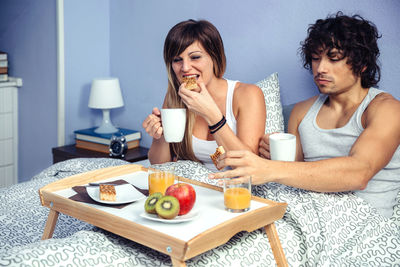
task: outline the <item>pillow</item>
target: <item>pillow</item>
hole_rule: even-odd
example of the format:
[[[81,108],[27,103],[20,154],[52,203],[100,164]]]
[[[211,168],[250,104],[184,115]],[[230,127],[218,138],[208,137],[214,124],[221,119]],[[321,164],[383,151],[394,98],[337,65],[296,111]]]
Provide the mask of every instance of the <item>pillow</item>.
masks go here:
[[[266,124],[265,133],[280,132],[284,132],[284,123],[282,110],[282,106],[280,98],[280,88],[279,84],[278,73],[275,72],[268,77],[256,83],[256,84],[262,91],[264,95],[266,107]]]

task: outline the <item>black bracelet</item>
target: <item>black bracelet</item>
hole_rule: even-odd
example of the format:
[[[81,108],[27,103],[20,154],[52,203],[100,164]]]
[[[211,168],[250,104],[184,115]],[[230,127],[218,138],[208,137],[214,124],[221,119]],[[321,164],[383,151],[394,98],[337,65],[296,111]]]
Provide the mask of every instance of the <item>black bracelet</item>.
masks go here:
[[[220,121],[213,125],[207,127],[209,127],[209,130],[213,130],[217,128],[223,123],[225,122],[223,121],[226,121],[224,114],[222,118]]]
[[[213,134],[215,133],[225,125],[226,121],[226,120],[224,117],[222,122],[218,127],[218,128],[211,130],[210,133]]]

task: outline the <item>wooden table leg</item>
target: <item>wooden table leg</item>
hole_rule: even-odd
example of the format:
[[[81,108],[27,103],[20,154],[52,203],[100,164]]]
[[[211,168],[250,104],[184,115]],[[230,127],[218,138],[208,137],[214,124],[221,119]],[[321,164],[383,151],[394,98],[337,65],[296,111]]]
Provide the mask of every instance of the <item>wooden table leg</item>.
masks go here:
[[[278,267],[283,266],[288,266],[288,264],[283,250],[280,242],[276,227],[274,223],[265,226],[265,230],[269,240],[274,257]]]
[[[47,221],[45,227],[42,237],[42,241],[43,240],[51,238],[54,232],[57,221],[59,214],[60,213],[52,209],[50,209],[50,210]]]
[[[186,263],[183,261],[176,259],[172,257],[171,256],[172,265],[175,267],[186,267]]]

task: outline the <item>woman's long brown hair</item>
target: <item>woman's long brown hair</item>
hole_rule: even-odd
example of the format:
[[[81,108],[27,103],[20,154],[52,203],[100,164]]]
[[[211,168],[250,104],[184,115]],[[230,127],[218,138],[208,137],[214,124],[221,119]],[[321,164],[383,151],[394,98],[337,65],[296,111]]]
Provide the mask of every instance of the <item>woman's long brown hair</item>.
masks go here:
[[[172,158],[191,160],[199,162],[200,160],[195,157],[192,146],[192,133],[195,120],[195,114],[187,109],[178,94],[180,84],[172,68],[172,63],[175,57],[179,55],[189,46],[195,42],[198,41],[212,58],[214,75],[218,78],[222,78],[226,68],[226,60],[222,38],[214,25],[205,20],[188,20],[176,24],[169,32],[165,40],[164,47],[164,60],[166,65],[168,76],[168,84],[165,102],[167,108],[186,108],[187,114],[187,120],[184,138],[182,142],[178,143],[170,143]]]

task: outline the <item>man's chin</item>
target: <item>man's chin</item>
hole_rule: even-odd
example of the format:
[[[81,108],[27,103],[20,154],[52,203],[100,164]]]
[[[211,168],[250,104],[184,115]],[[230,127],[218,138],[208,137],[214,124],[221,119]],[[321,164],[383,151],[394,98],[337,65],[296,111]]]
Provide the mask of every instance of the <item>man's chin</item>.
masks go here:
[[[317,85],[317,87],[320,93],[325,94],[327,90],[325,89],[328,89],[324,86]]]

